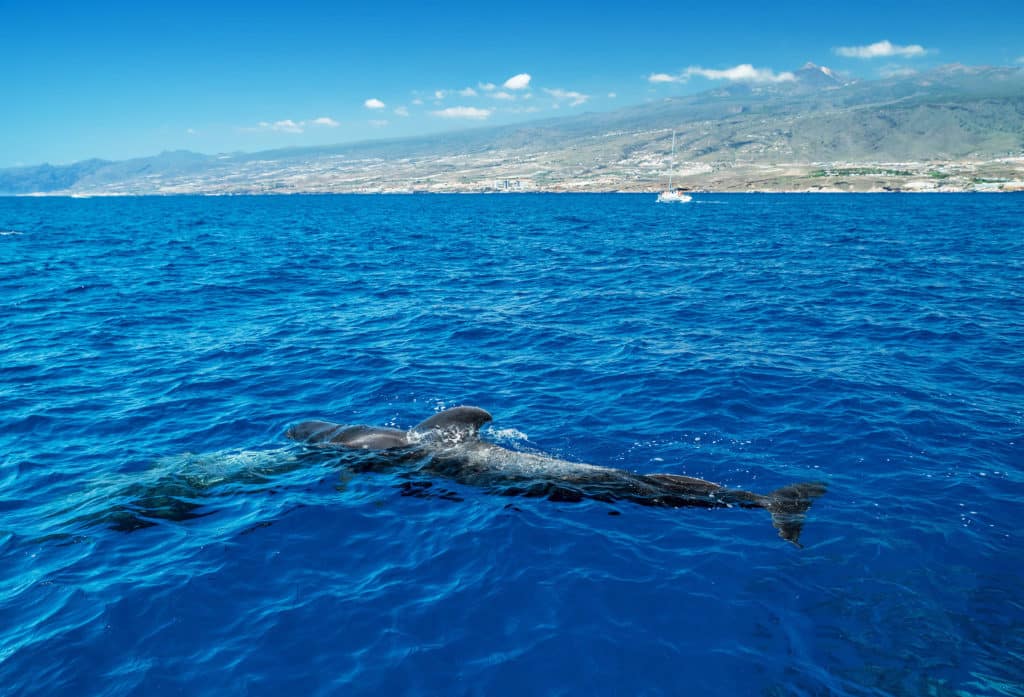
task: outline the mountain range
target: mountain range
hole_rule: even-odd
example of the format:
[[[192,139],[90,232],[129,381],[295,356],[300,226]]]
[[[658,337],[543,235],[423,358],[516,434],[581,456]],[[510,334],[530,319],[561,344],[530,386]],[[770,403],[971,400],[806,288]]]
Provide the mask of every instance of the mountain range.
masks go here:
[[[925,73],[874,80],[847,80],[825,67],[807,64],[790,81],[767,85],[739,83],[693,95],[666,98],[609,112],[587,113],[508,126],[484,127],[422,137],[244,153],[201,154],[182,150],[118,162],[95,159],[69,164],[0,169],[0,194],[110,195],[114,194],[351,192],[532,190],[549,191],[653,191],[663,186],[670,172],[687,188],[725,190],[845,190],[975,188],[1024,189],[1024,68],[947,65]],[[677,151],[670,155],[674,133]]]

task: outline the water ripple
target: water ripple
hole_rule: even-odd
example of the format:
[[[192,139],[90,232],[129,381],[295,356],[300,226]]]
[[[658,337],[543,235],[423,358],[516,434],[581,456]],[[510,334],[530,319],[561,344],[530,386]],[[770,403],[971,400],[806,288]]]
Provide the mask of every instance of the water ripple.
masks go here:
[[[1023,324],[1024,237],[1018,196],[721,196],[665,211],[641,196],[503,196],[70,199],[0,199],[0,681],[13,694],[534,694],[654,694],[1021,695],[1024,656],[1020,516],[1024,430]],[[287,425],[312,417],[408,427],[437,410],[463,403],[480,404],[496,416],[484,436],[507,447],[644,472],[689,474],[764,493],[793,481],[826,480],[830,491],[812,510],[800,551],[781,542],[760,510],[664,510],[500,497],[440,479],[418,489],[402,470],[359,474],[348,456],[310,458],[282,437]]]

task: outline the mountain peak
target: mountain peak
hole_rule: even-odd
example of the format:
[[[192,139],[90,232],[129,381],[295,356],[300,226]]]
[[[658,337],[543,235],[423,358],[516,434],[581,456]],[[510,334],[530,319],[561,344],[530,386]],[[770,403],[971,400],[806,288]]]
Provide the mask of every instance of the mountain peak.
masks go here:
[[[823,87],[842,85],[844,82],[836,73],[829,68],[824,66],[819,66],[814,63],[809,61],[795,73],[797,80],[805,84]]]

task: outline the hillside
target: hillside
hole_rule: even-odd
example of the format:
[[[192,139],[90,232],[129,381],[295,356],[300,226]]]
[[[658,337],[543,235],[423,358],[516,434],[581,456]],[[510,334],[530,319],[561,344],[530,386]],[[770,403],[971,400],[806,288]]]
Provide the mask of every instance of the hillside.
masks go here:
[[[46,165],[0,170],[0,194],[109,194],[432,191],[540,190],[559,191],[653,191],[663,186],[671,164],[669,153],[673,129],[677,134],[676,175],[683,185],[698,189],[737,190],[1024,189],[1024,68],[946,66],[922,75],[881,80],[845,82],[826,69],[809,64],[797,72],[797,81],[761,87],[738,84],[694,95],[666,99],[604,113],[591,113],[512,126],[480,128],[427,137],[263,152],[208,155],[180,151],[120,162],[90,160],[67,166]]]

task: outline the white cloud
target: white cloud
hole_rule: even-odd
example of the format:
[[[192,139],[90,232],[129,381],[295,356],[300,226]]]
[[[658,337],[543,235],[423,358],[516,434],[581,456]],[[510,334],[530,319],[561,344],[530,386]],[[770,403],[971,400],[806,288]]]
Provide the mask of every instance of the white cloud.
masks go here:
[[[521,73],[509,78],[509,79],[504,82],[503,87],[510,90],[519,90],[527,88],[529,86],[532,76],[526,73]]]
[[[395,114],[402,117],[408,117],[409,113],[408,108],[404,106],[400,106],[394,109]]]
[[[458,91],[458,95],[465,97],[470,97],[477,96],[478,93],[471,87],[467,87]]]
[[[303,129],[300,124],[289,119],[273,122],[261,121],[256,126],[250,127],[241,127],[240,130],[250,132],[275,132],[302,133]]]
[[[486,83],[480,82],[478,84],[478,88],[483,91],[493,91],[497,86],[493,83]]]
[[[459,107],[451,107],[441,110],[433,111],[433,115],[443,118],[458,118],[480,120],[487,119],[494,111],[490,109],[484,109],[473,107],[457,106]]]
[[[383,109],[386,107],[385,103],[378,99],[374,98],[371,98],[364,101],[364,107],[371,109]]]
[[[776,73],[772,70],[767,68],[756,68],[750,64],[741,64],[734,67],[722,70],[708,69],[697,66],[690,66],[677,75],[662,73],[651,74],[647,80],[652,83],[679,83],[686,82],[693,76],[699,76],[711,80],[726,80],[736,82],[769,83],[791,82],[796,79],[792,72],[786,72]]]
[[[494,99],[509,101],[515,100],[517,98],[508,92],[500,91],[487,95]]]
[[[613,99],[617,98],[617,94],[614,92],[609,92],[607,96],[608,98]]]
[[[303,126],[290,119],[275,121],[274,123],[261,122],[260,126],[268,129],[274,131],[290,133],[303,133]]]
[[[784,82],[796,80],[792,72],[775,73],[771,69],[763,68],[755,68],[749,64],[742,64],[728,69],[722,70],[706,69],[695,66],[687,68],[686,74],[701,76],[711,80],[721,80],[766,83]]]
[[[196,129],[190,128],[186,128],[186,133],[190,135],[196,135],[197,133]]]
[[[273,132],[297,134],[304,133],[305,129],[312,127],[328,127],[335,128],[341,125],[339,122],[329,117],[323,116],[312,119],[297,121],[290,119],[279,120],[274,122],[262,121],[253,127],[241,127],[240,130],[250,132]],[[188,129],[189,134],[196,134],[196,130]]]
[[[447,93],[445,90],[436,90],[434,93],[434,98],[437,100],[442,100],[446,97]]]
[[[559,88],[551,89],[545,87],[543,91],[555,99],[560,101],[565,100],[570,102],[569,106],[577,106],[586,102],[591,97],[576,91],[570,91]]]
[[[372,126],[376,128],[381,128],[386,126],[390,123],[386,120],[371,120],[367,122]]]
[[[834,47],[834,52],[841,56],[866,59],[897,56],[904,57],[915,57],[924,55],[928,52],[924,47],[914,44],[902,46],[893,44],[886,39],[872,44],[863,46]]]
[[[419,98],[414,98],[411,103],[414,105],[421,105],[423,104],[423,100]]]

